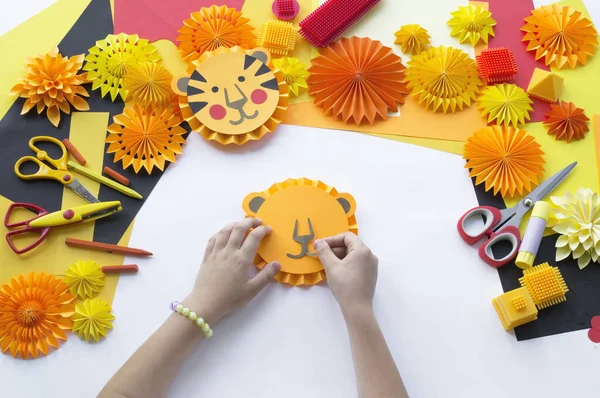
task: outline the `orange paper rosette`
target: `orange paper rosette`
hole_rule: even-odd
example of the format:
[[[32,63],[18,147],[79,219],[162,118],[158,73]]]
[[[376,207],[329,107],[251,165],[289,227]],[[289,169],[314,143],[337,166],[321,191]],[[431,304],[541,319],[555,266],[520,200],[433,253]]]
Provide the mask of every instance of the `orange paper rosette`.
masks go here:
[[[84,54],[70,57],[63,57],[58,51],[58,47],[43,56],[26,59],[24,68],[27,73],[18,84],[11,89],[10,94],[17,95],[23,98],[27,98],[20,114],[25,114],[35,107],[39,115],[46,108],[46,116],[53,125],[58,127],[60,120],[61,111],[69,115],[72,106],[78,111],[85,111],[90,109],[88,103],[82,97],[90,97],[87,91],[82,85],[87,82],[83,75],[77,75],[83,64]]]
[[[526,23],[521,29],[525,34],[521,41],[527,42],[527,50],[534,51],[536,60],[543,59],[547,66],[553,66],[560,69],[566,65],[574,69],[578,63],[585,65],[588,58],[593,55],[598,44],[597,37],[597,32],[591,21],[582,16],[581,12],[566,6],[562,6],[558,4],[552,4],[534,9],[531,16],[524,19]]]
[[[544,153],[535,139],[524,131],[511,127],[502,127],[494,125],[482,129],[476,132],[469,138],[464,147],[464,157],[467,161],[465,167],[470,169],[470,177],[476,177],[475,185],[485,182],[485,191],[492,189],[494,194],[501,193],[502,197],[511,197],[525,193],[530,192],[533,186],[537,185],[544,170],[543,166],[545,162],[542,156]]]
[[[214,5],[207,8],[203,8],[199,11],[190,14],[190,18],[184,21],[184,25],[178,32],[181,34],[176,38],[180,43],[178,48],[182,58],[189,62],[196,60],[206,51],[213,51],[220,47],[230,47],[239,46],[246,49],[253,48],[256,42],[256,36],[253,32],[254,28],[248,23],[250,20],[242,16],[242,12],[237,11],[235,8]]]
[[[366,38],[355,37],[343,38],[327,47],[319,50],[319,56],[312,60],[312,65],[308,70],[311,74],[307,80],[309,87],[308,94],[314,96],[314,104],[323,108],[326,115],[359,125],[366,122],[373,124],[377,118],[386,119],[389,111],[398,112],[398,104],[404,104],[404,97],[408,92],[407,88],[403,82],[406,68],[401,62],[401,58],[393,53],[391,48],[384,46],[381,42]]]
[[[572,102],[566,102],[560,101],[560,104],[553,104],[550,111],[546,115],[547,119],[542,123],[548,128],[548,134],[555,136],[556,140],[564,140],[568,143],[572,140],[580,140],[585,138],[585,133],[589,131],[588,123],[590,119],[584,114],[584,110],[575,106]]]
[[[187,132],[179,125],[181,120],[171,108],[166,108],[154,110],[146,110],[136,105],[132,107],[126,106],[122,114],[114,116],[114,123],[108,127],[109,134],[105,141],[110,144],[106,153],[115,153],[115,162],[122,159],[124,169],[132,165],[136,174],[142,167],[150,174],[155,167],[162,171],[167,161],[176,162],[176,155],[182,153],[182,147],[186,140],[183,136]]]
[[[7,285],[0,286],[0,347],[3,353],[9,350],[13,357],[20,356],[24,359],[31,357],[36,358],[41,354],[48,355],[50,347],[59,348],[58,340],[67,340],[66,331],[71,330],[73,323],[71,317],[75,309],[74,301],[75,297],[71,294],[67,285],[52,275],[43,273],[31,273],[26,276],[20,275],[16,278],[11,279]]]

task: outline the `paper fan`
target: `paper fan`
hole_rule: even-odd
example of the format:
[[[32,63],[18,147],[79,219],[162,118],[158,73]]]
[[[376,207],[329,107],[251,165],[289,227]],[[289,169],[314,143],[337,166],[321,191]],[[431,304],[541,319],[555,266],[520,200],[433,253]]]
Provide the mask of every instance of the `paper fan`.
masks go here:
[[[478,100],[478,106],[481,111],[483,116],[487,116],[487,122],[500,125],[517,127],[520,124],[524,124],[526,120],[530,119],[529,113],[533,111],[531,105],[533,102],[525,91],[514,84],[508,84],[504,83],[485,87],[482,94]]]
[[[158,108],[165,107],[169,105],[175,95],[171,88],[171,84],[173,77],[171,73],[164,67],[156,63],[146,62],[132,68],[125,77],[124,82],[124,87],[128,92],[129,99],[135,103],[146,109],[153,107]]]
[[[300,88],[308,88],[306,78],[310,75],[303,63],[299,62],[298,58],[292,57],[283,57],[273,60],[274,66],[281,71],[285,80],[294,96],[298,96]]]
[[[303,178],[286,180],[272,185],[268,190],[248,194],[241,205],[248,216],[261,218],[264,224],[274,227],[272,233],[264,239],[259,247],[255,263],[260,268],[273,261],[281,262],[281,270],[275,277],[279,282],[294,285],[313,285],[325,279],[325,272],[312,247],[314,240],[347,232],[358,234],[358,228],[354,214],[356,209],[356,202],[350,194],[338,192],[335,188],[320,181]]]
[[[85,58],[86,62],[83,68],[87,73],[87,79],[92,82],[92,90],[100,89],[103,98],[109,91],[112,102],[120,95],[123,100],[127,99],[128,91],[123,88],[123,79],[129,70],[133,67],[144,62],[155,62],[161,59],[157,52],[157,48],[152,45],[145,39],[141,39],[136,35],[128,35],[121,33],[117,35],[110,34],[103,40],[97,41],[95,46],[89,49],[89,53]]]
[[[146,110],[137,106],[131,107],[125,106],[123,113],[113,117],[114,121],[108,128],[109,134],[105,141],[110,144],[106,153],[115,153],[115,162],[122,160],[124,170],[132,164],[136,174],[143,167],[150,174],[155,167],[162,171],[167,161],[176,162],[176,155],[182,153],[182,145],[186,143],[183,135],[187,132],[179,125],[181,121],[173,112],[171,108],[152,110]]]
[[[543,58],[546,65],[560,69],[566,65],[574,69],[578,63],[585,65],[588,57],[592,57],[598,44],[597,37],[597,32],[591,21],[581,15],[582,13],[567,6],[562,6],[558,4],[543,6],[531,11],[532,15],[524,19],[526,23],[521,29],[525,34],[521,40],[527,43],[527,50],[534,51],[536,60]]]
[[[395,44],[400,44],[402,52],[412,54],[417,54],[426,49],[430,43],[430,36],[427,30],[416,24],[408,24],[401,27],[395,34],[396,37]]]
[[[179,103],[182,115],[193,130],[199,132],[206,140],[214,140],[222,144],[243,144],[251,140],[257,140],[273,130],[281,123],[288,105],[289,89],[280,70],[271,68],[270,55],[263,47],[247,50],[237,47],[228,48],[221,47],[214,51],[207,51],[188,68],[187,74],[174,80],[172,87],[179,96]]]
[[[457,11],[451,13],[452,17],[447,23],[452,29],[450,36],[459,38],[461,44],[467,41],[474,46],[481,42],[488,43],[489,36],[495,37],[493,28],[497,23],[492,17],[492,13],[478,5],[469,4],[468,6],[459,6]]]
[[[553,104],[550,111],[546,115],[547,119],[542,123],[548,128],[548,134],[555,135],[557,140],[565,139],[568,144],[572,140],[580,140],[585,138],[585,133],[589,131],[588,122],[590,119],[584,114],[584,110],[575,106],[572,102],[566,102],[560,101],[560,104]]]
[[[103,280],[104,276],[100,265],[93,261],[79,261],[71,265],[65,274],[63,280],[70,288],[71,293],[79,298],[84,299],[87,297],[91,297],[100,291],[104,284]]]
[[[586,188],[579,188],[576,194],[566,193],[564,197],[551,197],[551,201],[559,208],[553,212],[553,216],[549,222],[549,227],[561,235],[556,242],[556,261],[561,261],[570,256],[577,260],[580,269],[586,268],[590,261],[597,262],[600,255],[600,195]]]
[[[482,129],[476,132],[469,138],[464,147],[464,157],[467,161],[465,167],[470,169],[470,177],[476,177],[475,185],[485,182],[485,190],[488,191],[493,188],[494,195],[500,192],[502,197],[513,197],[516,193],[520,195],[531,191],[532,187],[538,184],[538,180],[544,170],[543,166],[545,162],[542,156],[544,153],[539,145],[532,136],[527,135],[525,131],[510,127],[502,127],[494,125]]]
[[[312,75],[307,79],[309,87],[309,95],[314,96],[314,104],[323,108],[326,115],[331,115],[346,122],[352,121],[357,125],[367,122],[373,124],[377,118],[386,119],[389,111],[396,112],[399,104],[404,104],[404,97],[407,93],[407,89],[403,82],[405,75],[405,67],[401,62],[401,58],[393,53],[391,48],[383,46],[381,42],[366,38],[353,37],[343,38],[323,49],[319,49],[319,56],[312,60],[312,65],[308,70]]]
[[[89,342],[91,336],[96,342],[102,337],[106,336],[108,330],[113,328],[112,323],[115,318],[111,313],[112,308],[106,301],[98,299],[85,299],[83,303],[77,304],[75,313],[73,316],[73,330],[79,337],[84,339]]]
[[[20,114],[25,114],[35,107],[39,115],[45,108],[47,118],[54,126],[58,127],[60,120],[60,112],[70,113],[71,105],[78,111],[90,110],[88,103],[80,96],[89,97],[87,90],[82,85],[87,82],[83,76],[77,74],[82,67],[84,56],[80,55],[70,57],[64,57],[58,52],[58,48],[55,48],[45,55],[26,59],[24,68],[27,73],[18,84],[11,89],[10,94],[19,96],[26,99]]]
[[[71,316],[75,308],[74,303],[75,298],[69,291],[69,287],[60,280],[51,275],[43,273],[30,273],[10,280],[8,284],[0,286],[0,347],[3,353],[9,350],[13,357],[20,355],[24,360],[30,355],[36,359],[40,353],[48,355],[50,347],[59,348],[58,340],[67,340],[66,330],[70,330],[72,326]]]
[[[242,17],[242,13],[233,8],[214,5],[208,8],[203,8],[198,12],[190,13],[191,18],[184,21],[184,25],[179,31],[180,35],[176,38],[180,43],[178,48],[182,58],[189,62],[196,60],[206,51],[213,51],[220,47],[230,47],[239,46],[246,49],[254,48],[256,40],[256,36],[253,32],[254,28],[248,23],[250,19]]]
[[[412,90],[411,94],[417,101],[435,112],[441,109],[445,114],[449,110],[453,113],[466,107],[471,106],[471,102],[475,100],[483,84],[479,76],[476,63],[464,52],[456,48],[440,46],[441,47],[431,47],[415,56],[409,61],[406,79],[408,88]]]

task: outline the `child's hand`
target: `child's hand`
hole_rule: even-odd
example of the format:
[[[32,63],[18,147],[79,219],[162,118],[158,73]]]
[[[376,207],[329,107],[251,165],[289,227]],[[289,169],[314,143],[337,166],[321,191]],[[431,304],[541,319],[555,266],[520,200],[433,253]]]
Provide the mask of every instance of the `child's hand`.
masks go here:
[[[280,263],[268,263],[253,279],[248,276],[261,240],[271,232],[271,227],[261,226],[261,219],[247,218],[241,221],[227,225],[211,238],[207,244],[203,261],[192,292],[183,303],[212,325],[226,315],[242,307],[258,294],[274,277],[280,269]]]
[[[315,249],[327,274],[327,281],[334,296],[340,305],[343,312],[352,311],[356,309],[371,308],[376,285],[378,270],[378,259],[362,241],[352,233],[348,232],[336,236],[319,240],[314,242]]]

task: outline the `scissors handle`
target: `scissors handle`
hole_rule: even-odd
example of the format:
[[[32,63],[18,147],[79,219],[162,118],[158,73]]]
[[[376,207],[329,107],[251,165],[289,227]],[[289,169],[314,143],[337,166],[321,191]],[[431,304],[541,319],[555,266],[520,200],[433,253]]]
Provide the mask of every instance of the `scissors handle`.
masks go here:
[[[457,224],[457,230],[462,239],[468,244],[473,245],[485,236],[491,234],[493,227],[500,222],[502,216],[500,210],[494,207],[486,206],[478,206],[466,212],[459,220]]]
[[[29,223],[34,220],[48,214],[48,211],[36,205],[18,202],[10,205],[5,216],[4,223],[5,227],[10,229],[14,228],[18,228],[18,229],[7,232],[6,239],[9,246],[15,253],[22,254],[31,250],[38,246],[47,236],[51,228],[34,228],[29,226]],[[18,222],[10,222],[11,215],[15,210],[21,208],[37,213],[34,217],[30,219]],[[39,234],[39,237],[31,244],[21,249],[17,248],[13,239],[16,236],[27,235],[30,234]]]
[[[521,241],[521,237],[519,229],[511,224],[502,228],[498,231],[491,234],[489,239],[479,248],[479,255],[481,259],[489,265],[496,268],[506,264],[514,259],[517,254]],[[493,247],[501,242],[508,242],[511,246],[509,253],[505,256],[499,259],[494,258]]]
[[[67,164],[68,158],[68,153],[64,144],[54,137],[44,136],[32,137],[29,143],[29,147],[37,156],[25,156],[21,158],[15,163],[14,170],[15,174],[20,178],[24,180],[41,179],[52,179],[57,181],[64,185],[68,185],[73,181],[74,177],[68,170]],[[37,142],[49,142],[58,146],[62,152],[60,158],[56,159],[49,156],[47,152],[36,146]],[[25,174],[21,172],[21,166],[26,163],[34,163],[38,166],[38,170],[34,173],[30,174]],[[51,164],[55,169],[50,168],[46,163]]]

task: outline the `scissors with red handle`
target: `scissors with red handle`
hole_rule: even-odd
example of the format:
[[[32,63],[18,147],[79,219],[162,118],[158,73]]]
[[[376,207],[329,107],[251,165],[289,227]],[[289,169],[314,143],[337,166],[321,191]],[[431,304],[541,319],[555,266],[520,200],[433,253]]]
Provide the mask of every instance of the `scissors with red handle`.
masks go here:
[[[501,210],[490,206],[478,206],[465,213],[458,222],[457,227],[459,233],[463,240],[472,246],[483,238],[488,238],[479,248],[479,255],[489,266],[499,267],[511,261],[517,254],[521,241],[519,226],[524,215],[534,207],[535,203],[543,199],[562,182],[578,163],[574,162],[561,170],[545,181],[513,207]],[[493,248],[501,242],[507,242],[510,246],[510,252],[500,259],[494,258]]]

